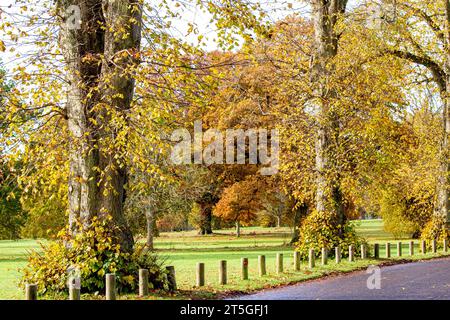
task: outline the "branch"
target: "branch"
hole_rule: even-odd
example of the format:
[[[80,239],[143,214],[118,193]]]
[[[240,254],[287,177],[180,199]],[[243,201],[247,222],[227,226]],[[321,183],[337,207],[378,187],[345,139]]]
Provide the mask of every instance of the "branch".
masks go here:
[[[445,91],[446,87],[446,75],[443,69],[437,62],[433,61],[430,57],[422,56],[417,55],[412,53],[400,50],[388,50],[387,53],[402,59],[408,60],[409,61],[423,66],[427,68],[432,72],[434,80],[435,80],[441,91],[441,92]]]

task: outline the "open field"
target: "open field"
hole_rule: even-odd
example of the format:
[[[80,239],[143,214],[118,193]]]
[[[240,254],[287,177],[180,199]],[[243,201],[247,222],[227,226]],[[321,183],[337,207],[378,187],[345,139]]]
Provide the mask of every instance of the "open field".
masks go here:
[[[155,242],[155,246],[159,255],[166,260],[166,265],[175,265],[178,286],[182,291],[179,297],[185,297],[194,294],[189,290],[194,289],[196,264],[200,262],[205,262],[206,286],[200,290],[196,290],[194,297],[213,297],[218,291],[223,293],[254,290],[317,277],[336,271],[349,271],[369,265],[383,263],[383,260],[357,260],[351,263],[344,261],[336,266],[332,260],[327,266],[320,266],[320,261],[316,262],[317,268],[311,271],[305,269],[306,262],[302,262],[302,270],[298,272],[293,272],[292,248],[287,245],[290,241],[291,233],[290,228],[258,228],[244,228],[242,236],[237,239],[233,234],[233,230],[220,230],[209,236],[198,236],[195,231],[172,233],[163,233]],[[18,268],[23,267],[26,262],[27,250],[39,248],[36,240],[22,240],[20,241],[0,241],[0,299],[20,299],[23,295],[21,290],[16,287],[19,276]],[[385,251],[384,242],[391,240],[391,255],[397,260],[393,236],[383,231],[381,220],[367,220],[356,223],[357,232],[364,237],[371,243],[375,242],[380,243],[380,257],[384,257]],[[229,285],[224,286],[218,286],[218,260],[227,260]],[[249,281],[240,281],[240,261],[243,256],[249,258]],[[257,255],[266,255],[266,260],[268,275],[260,278],[257,273]],[[276,253],[284,253],[285,274],[275,275],[275,259]],[[411,259],[408,255],[408,245],[405,238],[403,245],[403,259]],[[425,257],[420,255],[417,240],[414,259],[421,259]],[[427,254],[427,258],[439,255]],[[122,298],[136,298],[132,296]]]

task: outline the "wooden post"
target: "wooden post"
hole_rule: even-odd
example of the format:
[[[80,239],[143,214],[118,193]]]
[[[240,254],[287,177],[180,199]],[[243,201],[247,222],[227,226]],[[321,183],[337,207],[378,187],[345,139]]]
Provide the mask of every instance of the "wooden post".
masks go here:
[[[37,300],[37,291],[38,287],[37,284],[26,284],[25,289],[25,299],[28,300]]]
[[[322,259],[321,261],[322,265],[327,265],[328,257],[328,250],[326,248],[322,248],[321,251],[321,259]]]
[[[353,262],[354,260],[354,247],[353,245],[349,245],[349,256],[348,258],[349,262]]]
[[[380,244],[376,243],[374,245],[374,258],[377,259],[379,258],[379,245]]]
[[[309,268],[311,269],[315,267],[315,254],[314,249],[310,249],[309,252]]]
[[[75,277],[71,277],[69,280],[69,300],[80,300],[81,296],[81,289],[80,285],[81,283],[80,279]]]
[[[422,254],[426,254],[426,242],[427,241],[423,240],[421,242],[421,250]]]
[[[241,276],[242,280],[248,280],[248,258],[242,258],[241,261]]]
[[[294,251],[294,269],[295,271],[299,271],[301,267],[300,254],[298,251]]]
[[[108,273],[107,275],[106,273],[106,300],[116,300],[116,279],[115,274]]]
[[[205,264],[203,263],[197,263],[197,268],[196,285],[198,287],[200,287],[205,285]]]
[[[363,244],[361,244],[361,259],[366,259],[366,246]]]
[[[228,284],[227,283],[227,264],[226,260],[221,260],[219,263],[219,284],[224,285]]]
[[[335,258],[336,264],[339,264],[341,261],[341,248],[339,247],[335,247]]]
[[[399,242],[397,244],[397,256],[400,257],[402,256],[402,244],[403,243]]]
[[[436,241],[434,238],[432,241],[432,253],[436,253],[437,249],[436,248]]]
[[[174,266],[166,266],[167,276],[168,283],[168,287],[169,291],[173,292],[177,290],[176,277],[175,270]]]
[[[386,258],[390,258],[391,257],[390,244],[388,241],[386,244],[385,250],[386,250],[385,254]]]
[[[267,275],[266,274],[266,262],[265,255],[262,255],[258,256],[259,274],[261,276]]]
[[[276,270],[277,274],[279,274],[283,273],[283,254],[281,253],[277,253],[276,258]]]
[[[139,269],[139,296],[143,297],[148,295],[149,293],[149,287],[148,283],[149,279],[149,271],[146,269]]]
[[[447,253],[448,249],[448,241],[449,240],[445,239],[443,241],[443,252],[446,253]]]
[[[409,255],[412,256],[414,255],[414,241],[410,241],[409,244]]]

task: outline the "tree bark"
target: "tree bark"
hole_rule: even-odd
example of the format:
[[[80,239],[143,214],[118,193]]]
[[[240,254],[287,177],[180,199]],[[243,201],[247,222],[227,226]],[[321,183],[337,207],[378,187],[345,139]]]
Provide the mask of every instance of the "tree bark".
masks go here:
[[[444,0],[446,20],[445,29],[446,30],[444,43],[445,42],[446,57],[445,64],[445,90],[443,99],[444,103],[443,110],[443,135],[440,152],[440,172],[437,187],[437,193],[436,214],[446,222],[448,230],[450,227],[450,216],[449,212],[450,204],[449,200],[450,174],[450,148],[449,144],[450,134],[450,0]]]
[[[299,240],[299,229],[301,218],[306,216],[306,215],[308,211],[308,206],[305,204],[303,204],[296,208],[294,212],[293,225],[293,231],[294,229],[290,243],[293,244]]]
[[[240,229],[240,224],[238,220],[235,222],[236,232],[236,237],[240,237],[241,234]]]
[[[332,110],[330,103],[330,99],[336,94],[328,86],[328,79],[331,72],[333,72],[332,59],[337,55],[339,35],[336,33],[335,28],[339,15],[344,13],[346,8],[347,0],[311,0],[314,25],[314,48],[315,52],[313,57],[311,75],[311,80],[315,90],[315,94],[317,101],[317,126],[315,150],[316,156],[315,160],[316,174],[316,211],[321,212],[329,211],[336,214],[338,221],[335,222],[342,225],[345,221],[345,215],[338,171],[336,160],[336,156],[333,151],[333,146],[337,144],[336,140],[339,135],[339,120]]]
[[[212,234],[212,204],[208,203],[200,203],[200,234],[203,235]]]
[[[212,234],[212,209],[215,204],[218,200],[217,196],[210,192],[205,192],[198,198],[196,200],[197,205],[200,207],[200,213],[199,234],[204,235],[208,234]]]
[[[154,248],[154,237],[158,235],[156,224],[156,216],[154,210],[149,209],[146,213],[147,230],[146,245],[148,249],[153,250]]]
[[[132,250],[134,242],[123,213],[123,203],[125,199],[124,186],[128,177],[123,158],[117,156],[123,153],[114,146],[109,145],[118,134],[118,128],[111,128],[111,113],[108,108],[122,112],[129,110],[134,90],[134,81],[130,75],[123,71],[138,62],[133,58],[140,45],[141,19],[141,10],[136,10],[138,2],[131,0],[63,0],[58,2],[60,12],[64,13],[69,6],[76,5],[80,10],[81,28],[69,28],[68,24],[62,21],[60,35],[60,44],[67,67],[70,86],[67,96],[67,118],[70,135],[69,148],[70,171],[69,178],[69,225],[72,233],[82,232],[83,228],[88,225],[94,216],[111,214],[113,227],[116,232],[117,240],[124,251]],[[117,33],[122,27],[129,36],[118,39]],[[81,221],[81,230],[77,225],[76,221]],[[132,17],[136,22],[129,22]]]

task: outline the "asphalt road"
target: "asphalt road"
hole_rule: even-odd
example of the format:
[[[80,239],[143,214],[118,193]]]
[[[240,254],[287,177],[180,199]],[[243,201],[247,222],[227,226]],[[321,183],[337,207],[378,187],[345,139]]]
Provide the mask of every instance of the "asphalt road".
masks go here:
[[[380,271],[380,289],[368,289],[367,283],[370,276],[372,276],[369,282],[372,286],[376,286],[375,273],[368,274],[367,271],[360,271],[344,275],[331,277],[320,280],[315,280],[281,288],[265,290],[254,294],[236,297],[231,299],[250,300],[353,300],[398,300],[419,299],[450,300],[450,258],[382,267]]]

